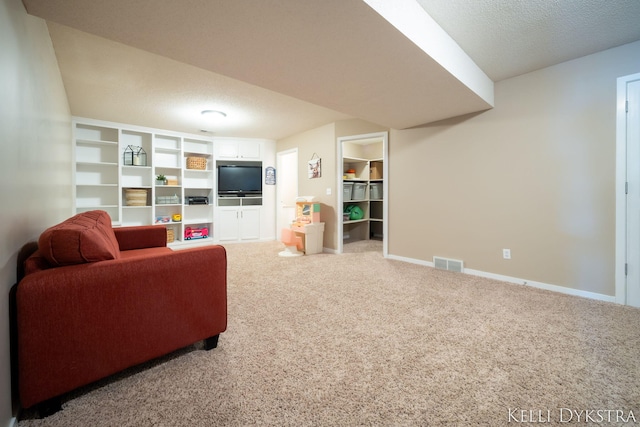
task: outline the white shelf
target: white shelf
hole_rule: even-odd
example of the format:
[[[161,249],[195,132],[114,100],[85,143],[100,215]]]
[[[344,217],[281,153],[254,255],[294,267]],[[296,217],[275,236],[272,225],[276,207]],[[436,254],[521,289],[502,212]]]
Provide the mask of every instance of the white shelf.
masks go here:
[[[110,167],[117,167],[119,163],[111,162],[91,161],[77,161],[76,164],[78,166],[94,166],[101,167],[99,166]]]
[[[178,154],[182,151],[178,148],[172,148],[156,147],[155,150],[156,153],[165,153],[174,154],[178,153]]]
[[[350,224],[361,223],[366,222],[370,220],[369,218],[362,218],[364,219],[354,220],[343,221],[343,224]]]
[[[117,142],[111,141],[95,140],[79,139],[75,141],[77,145],[90,145],[99,146],[103,145],[112,146],[117,146],[118,144]]]
[[[382,210],[383,198],[371,198],[371,184],[384,182],[383,177],[371,177],[372,167],[376,168],[377,174],[384,160],[379,154],[375,154],[372,150],[383,151],[382,143],[377,147],[372,148],[366,145],[344,141],[342,147],[343,151],[342,166],[343,184],[364,184],[364,198],[355,199],[345,198],[344,187],[340,189],[343,193],[343,209],[352,204],[356,205],[363,210],[363,218],[358,220],[342,220],[344,242],[350,242],[370,239],[372,235],[379,234],[383,227],[384,220]],[[354,169],[356,178],[344,178],[348,169]],[[355,189],[351,188],[352,194]]]
[[[95,204],[87,204],[81,203],[83,204],[78,204],[76,207],[80,209],[88,209],[117,208],[119,207],[119,205],[115,205]]]
[[[217,208],[216,199],[216,138],[158,130],[131,125],[79,118],[73,118],[74,153],[75,205],[76,212],[98,209],[108,211],[114,225],[161,225],[174,229],[175,241],[170,245],[195,243],[213,240],[213,227],[221,224],[213,219]],[[240,200],[238,205],[250,219],[243,223],[241,238],[262,238],[257,231],[264,220],[259,213],[263,198],[247,198]],[[262,148],[267,146],[266,140],[238,138],[235,142],[243,154],[259,157],[254,160],[264,161],[259,155]],[[146,165],[125,165],[125,151],[129,145],[142,147],[146,155]],[[126,189],[147,189],[147,206],[126,206]],[[209,227],[210,238],[184,241],[184,230],[187,225]],[[187,157],[198,157],[206,159],[206,169],[186,169]],[[188,197],[208,197],[209,205],[185,205]],[[164,175],[168,178],[177,179],[178,185],[156,185],[156,175]],[[182,222],[155,223],[157,218],[165,216],[181,215]],[[167,197],[176,195],[179,203],[157,204],[158,197]],[[275,141],[266,152],[274,157],[267,160],[273,162],[275,157]],[[270,207],[274,202],[269,198]]]
[[[195,218],[197,219],[193,219],[185,220],[183,223],[188,226],[196,225],[201,224],[211,224],[213,221],[211,219],[205,218]]]

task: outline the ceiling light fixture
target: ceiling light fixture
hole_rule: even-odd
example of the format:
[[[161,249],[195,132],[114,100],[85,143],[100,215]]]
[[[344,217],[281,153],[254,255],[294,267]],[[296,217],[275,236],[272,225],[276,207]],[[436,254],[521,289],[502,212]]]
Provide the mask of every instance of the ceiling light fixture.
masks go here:
[[[203,127],[200,132],[207,133],[213,133],[211,129],[212,127],[217,125],[221,123],[227,116],[227,114],[221,111],[215,110],[204,110],[200,113],[204,118],[203,123]]]
[[[204,110],[200,113],[204,116],[213,120],[218,119],[224,118],[228,115],[227,114],[221,111],[215,110]]]

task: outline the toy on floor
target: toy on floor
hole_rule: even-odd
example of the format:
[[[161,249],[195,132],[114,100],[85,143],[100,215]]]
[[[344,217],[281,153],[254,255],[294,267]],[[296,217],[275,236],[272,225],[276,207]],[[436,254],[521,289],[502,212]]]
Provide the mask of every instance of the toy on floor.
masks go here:
[[[304,255],[302,238],[295,233],[292,229],[288,228],[284,228],[281,232],[281,241],[284,243],[285,247],[284,251],[279,252],[279,256],[288,257],[299,256]]]

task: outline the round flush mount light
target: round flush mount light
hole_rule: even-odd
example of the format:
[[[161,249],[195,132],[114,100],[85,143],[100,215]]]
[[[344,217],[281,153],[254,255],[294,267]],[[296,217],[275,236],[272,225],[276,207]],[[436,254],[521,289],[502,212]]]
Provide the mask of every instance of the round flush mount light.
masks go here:
[[[228,115],[227,114],[221,111],[215,110],[204,110],[200,113],[204,116],[208,118],[215,119],[219,119],[224,118]]]
[[[204,119],[202,124],[203,128],[202,127],[201,132],[208,133],[212,133],[211,127],[221,123],[227,116],[227,114],[221,111],[217,110],[204,110],[200,113]]]

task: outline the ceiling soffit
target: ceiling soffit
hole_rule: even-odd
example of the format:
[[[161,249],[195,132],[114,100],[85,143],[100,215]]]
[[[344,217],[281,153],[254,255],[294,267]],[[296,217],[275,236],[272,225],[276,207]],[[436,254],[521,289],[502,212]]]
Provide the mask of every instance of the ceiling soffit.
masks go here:
[[[80,0],[23,0],[28,12],[36,16],[264,88],[378,124],[401,129],[450,117],[491,108],[492,99],[485,99],[458,78],[374,10],[361,0],[326,0],[321,2],[277,1],[270,2],[209,0],[137,2],[118,0],[103,2]]]

